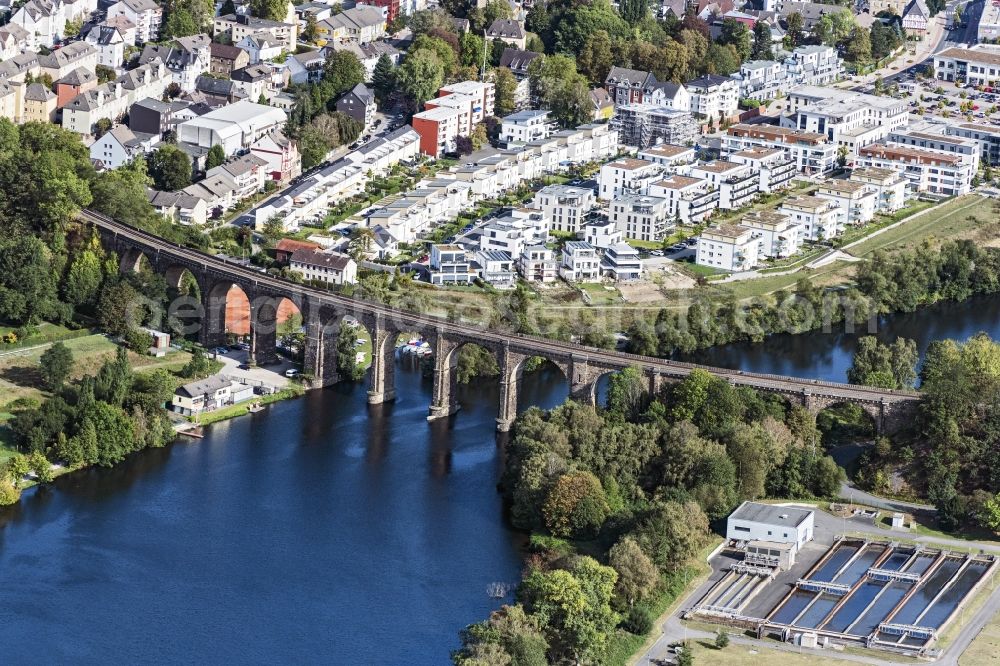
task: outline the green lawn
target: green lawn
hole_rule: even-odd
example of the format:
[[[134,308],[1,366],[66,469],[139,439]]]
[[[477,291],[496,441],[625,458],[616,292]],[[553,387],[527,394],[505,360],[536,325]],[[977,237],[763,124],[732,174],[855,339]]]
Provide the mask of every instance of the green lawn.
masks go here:
[[[207,425],[247,414],[247,407],[250,402],[258,402],[264,405],[300,396],[304,393],[304,389],[298,385],[290,385],[289,387],[270,395],[255,397],[253,401],[249,401],[233,405],[220,409],[203,413],[197,418],[197,422],[203,425]]]
[[[980,232],[995,224],[998,216],[993,210],[993,200],[975,195],[967,195],[943,204],[939,209],[880,234],[849,249],[850,253],[860,257],[868,255],[880,249],[891,249],[895,247],[913,247],[926,240],[933,239],[939,241],[950,239],[974,237]]]

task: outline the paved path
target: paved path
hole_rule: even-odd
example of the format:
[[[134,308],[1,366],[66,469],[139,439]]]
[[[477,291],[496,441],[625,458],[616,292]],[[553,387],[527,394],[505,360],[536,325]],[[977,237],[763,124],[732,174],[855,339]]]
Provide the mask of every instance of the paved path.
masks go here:
[[[858,488],[848,481],[841,483],[840,498],[851,502],[886,510],[892,511],[915,512],[927,514],[936,514],[936,507],[928,504],[915,503],[876,496]]]
[[[935,213],[943,206],[951,203],[955,200],[950,200],[933,206],[876,231],[857,240],[843,246],[841,250],[846,252],[852,248],[879,236],[902,225],[929,214]],[[982,200],[978,197],[974,197],[968,204],[951,212],[951,214],[959,213],[977,204]]]

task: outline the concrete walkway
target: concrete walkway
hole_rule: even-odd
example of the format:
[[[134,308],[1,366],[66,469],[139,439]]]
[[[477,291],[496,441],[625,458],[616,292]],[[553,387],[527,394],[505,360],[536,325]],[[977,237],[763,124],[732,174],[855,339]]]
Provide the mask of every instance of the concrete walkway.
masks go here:
[[[935,515],[937,511],[935,506],[927,504],[915,503],[876,496],[858,488],[852,482],[846,481],[841,484],[840,497],[843,500],[890,511],[897,511]]]

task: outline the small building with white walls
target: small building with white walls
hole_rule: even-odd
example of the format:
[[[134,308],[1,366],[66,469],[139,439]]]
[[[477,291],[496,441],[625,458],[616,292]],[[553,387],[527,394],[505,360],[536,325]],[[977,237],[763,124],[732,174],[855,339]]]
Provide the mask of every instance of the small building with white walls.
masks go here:
[[[780,544],[792,544],[795,551],[801,549],[805,544],[813,539],[814,525],[814,511],[802,508],[775,505],[746,501],[739,506],[728,518],[726,536],[728,540],[741,542],[764,541]]]

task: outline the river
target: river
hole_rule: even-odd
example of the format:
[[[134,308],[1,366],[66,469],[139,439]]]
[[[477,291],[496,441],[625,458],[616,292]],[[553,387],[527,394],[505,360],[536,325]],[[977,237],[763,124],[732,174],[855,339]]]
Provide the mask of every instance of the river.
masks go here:
[[[491,380],[460,388],[461,412],[451,421],[425,422],[432,386],[415,368],[398,368],[398,399],[394,404],[368,408],[362,386],[341,386],[270,406],[262,413],[211,426],[205,438],[141,453],[116,468],[89,470],[62,477],[51,487],[26,492],[21,503],[0,513],[0,643],[5,662],[143,663],[188,661],[419,664],[444,664],[462,626],[485,618],[499,602],[486,594],[489,583],[518,581],[523,539],[506,524],[496,488],[503,457],[493,430],[499,391]],[[728,345],[696,354],[698,360],[727,367],[844,381],[857,335],[812,333],[801,336],[775,336],[758,345]],[[882,321],[878,334],[887,339],[900,335],[917,339],[922,352],[934,338],[966,338],[982,329],[1000,338],[1000,296],[943,304]],[[566,381],[551,367],[525,378],[520,405],[555,406],[567,397]]]

